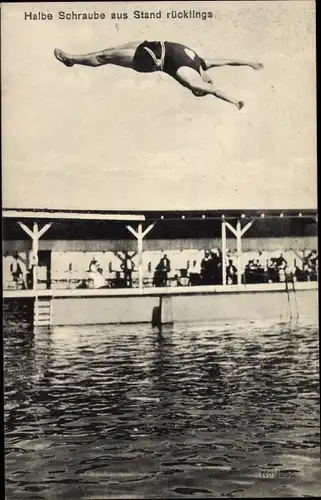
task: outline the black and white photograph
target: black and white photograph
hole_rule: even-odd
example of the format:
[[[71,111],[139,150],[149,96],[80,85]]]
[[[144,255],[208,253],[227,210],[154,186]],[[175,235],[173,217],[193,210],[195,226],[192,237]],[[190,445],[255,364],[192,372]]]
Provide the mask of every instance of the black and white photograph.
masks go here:
[[[4,493],[5,500],[72,500],[321,497],[318,287],[318,246],[316,96],[316,5],[314,0],[202,1],[1,2],[2,214]]]

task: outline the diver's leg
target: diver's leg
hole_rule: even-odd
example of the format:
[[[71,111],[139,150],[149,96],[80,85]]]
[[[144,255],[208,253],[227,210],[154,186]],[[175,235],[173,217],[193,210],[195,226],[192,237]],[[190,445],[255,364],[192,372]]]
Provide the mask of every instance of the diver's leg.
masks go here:
[[[209,69],[214,67],[229,66],[247,66],[252,68],[253,69],[258,70],[263,68],[263,64],[246,61],[229,59],[205,59],[206,69]]]
[[[229,96],[218,89],[212,84],[205,82],[197,71],[187,66],[183,66],[178,69],[176,74],[175,79],[184,86],[190,89],[194,95],[198,96],[213,95],[218,98],[230,103],[234,105],[240,110],[244,105],[244,103]]]
[[[137,48],[141,42],[130,42],[124,45],[86,54],[78,55],[74,55],[68,54],[59,49],[55,49],[54,52],[55,57],[61,62],[67,66],[72,66],[75,64],[93,67],[96,67],[107,64],[112,64],[127,67],[132,67],[132,62]]]

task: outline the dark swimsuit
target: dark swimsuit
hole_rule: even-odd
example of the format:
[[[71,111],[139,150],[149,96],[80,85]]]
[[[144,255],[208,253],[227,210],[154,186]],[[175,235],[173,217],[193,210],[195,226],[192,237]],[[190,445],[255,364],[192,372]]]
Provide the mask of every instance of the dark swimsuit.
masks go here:
[[[133,69],[139,72],[145,72],[147,73],[159,70],[163,71],[171,76],[175,77],[178,69],[184,66],[192,68],[201,74],[201,70],[206,70],[206,65],[204,60],[200,57],[191,49],[179,43],[166,42],[162,43],[145,41],[137,47],[133,60]],[[164,51],[162,64],[161,65],[162,54],[162,50]],[[152,56],[151,51],[154,55],[154,57]]]

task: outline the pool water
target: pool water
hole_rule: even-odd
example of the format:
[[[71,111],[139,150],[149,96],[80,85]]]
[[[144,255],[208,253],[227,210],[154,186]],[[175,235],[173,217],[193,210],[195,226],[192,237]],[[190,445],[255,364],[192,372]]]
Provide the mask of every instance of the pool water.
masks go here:
[[[159,331],[146,324],[136,325],[65,327],[32,331],[22,315],[5,315],[4,334],[4,396],[6,500],[32,499],[37,500],[144,498],[281,497],[320,496],[321,490],[319,425],[319,357],[317,324],[303,323],[252,322],[177,324]]]

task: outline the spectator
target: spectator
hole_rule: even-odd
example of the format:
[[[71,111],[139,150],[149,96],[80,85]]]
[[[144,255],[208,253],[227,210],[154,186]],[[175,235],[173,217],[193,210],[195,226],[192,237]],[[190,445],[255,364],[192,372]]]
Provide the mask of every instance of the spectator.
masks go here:
[[[123,261],[122,259],[121,269],[123,270],[125,283],[126,283],[126,286],[132,287],[132,273],[135,267],[135,265],[132,259],[135,254],[131,257],[128,253],[129,252],[125,252],[125,255]]]
[[[259,250],[257,259],[255,261],[258,267],[264,270],[266,262],[264,258],[263,253],[264,252],[260,251]]]
[[[312,269],[311,280],[316,281],[318,280],[318,255],[317,251],[314,251],[314,255],[312,261],[311,259]]]
[[[304,273],[302,269],[301,270],[297,264],[295,267],[295,272],[294,277],[295,275],[295,280],[299,282],[304,281]]]
[[[188,285],[191,286],[199,285],[201,280],[200,279],[200,269],[198,265],[196,260],[194,260],[191,266],[190,264],[187,269],[187,275],[189,280]]]
[[[278,282],[279,278],[278,274],[277,259],[275,258],[271,258],[268,263],[268,282],[270,283],[274,282]]]
[[[17,282],[22,273],[22,271],[19,263],[17,253],[14,257],[14,259],[11,264],[10,266],[10,270],[12,277],[13,281]]]
[[[17,288],[18,288],[19,282],[20,284],[22,283],[23,288],[26,289],[28,288],[27,283],[26,269],[21,267],[20,263],[19,262],[19,254],[16,252],[14,256],[14,259],[10,266],[10,270],[12,277],[12,278],[15,283]]]
[[[213,260],[211,255],[209,251],[207,250],[206,249],[204,256],[204,257],[201,262],[201,272],[202,284],[207,285],[211,284],[212,280],[213,272]]]
[[[257,271],[263,270],[264,272],[264,265],[262,265],[260,259],[255,259],[254,264],[256,272]]]
[[[95,289],[104,288],[106,283],[105,284],[105,279],[103,275],[103,269],[100,267],[98,267],[96,271],[97,272],[92,272],[92,276],[94,287]]]
[[[303,264],[303,273],[304,281],[310,281],[311,276],[312,272],[312,270],[309,264],[307,262]]]
[[[81,280],[81,281],[77,286],[76,288],[79,289],[86,289],[88,288],[88,284],[87,286],[86,280]]]
[[[258,283],[263,283],[265,280],[265,271],[264,267],[261,267],[261,262],[259,258],[254,260],[249,260],[245,267],[244,279],[245,283],[249,284]]]
[[[160,265],[159,262],[155,268],[153,279],[153,286],[158,287],[162,286],[163,281],[163,277],[162,272],[160,268]]]
[[[167,286],[168,274],[169,273],[171,269],[170,262],[167,256],[167,254],[164,254],[164,255],[160,260],[156,267],[155,271],[154,280],[155,284],[157,282],[156,286]]]
[[[249,260],[245,267],[244,276],[245,283],[250,284],[254,282],[253,279],[253,271],[252,273],[253,260]]]
[[[255,278],[254,282],[257,283],[261,283],[265,282],[265,276],[266,276],[265,272],[266,270],[264,262],[262,255],[262,252],[260,252],[260,254],[259,258],[255,260],[255,270],[254,272]]]
[[[309,270],[309,276],[310,280],[317,280],[318,264],[318,254],[316,250],[312,250],[309,254],[304,261],[307,265]]]
[[[177,287],[182,286],[181,279],[177,274],[176,274],[171,282],[171,286],[173,287]]]
[[[284,268],[283,266],[278,269],[278,277],[279,277],[278,281],[281,282],[281,283],[286,281],[286,279],[285,266]]]
[[[211,252],[210,251],[212,259],[211,266],[211,280],[213,284],[219,284],[222,282],[221,269],[222,261],[222,257],[221,253],[219,249],[217,249]]]
[[[297,264],[295,267],[295,277],[297,281],[313,281],[317,280],[318,266],[318,256],[317,251],[313,250],[306,256],[302,257],[302,269]]]
[[[179,280],[180,286],[188,286],[189,284],[189,279],[187,275],[187,269],[185,268],[181,269],[180,268]]]
[[[287,262],[284,257],[282,252],[281,254],[280,252],[280,256],[277,258],[275,260],[277,268],[282,268],[280,267],[285,268],[287,266]]]
[[[34,285],[34,278],[33,271],[34,265],[30,265],[32,266],[28,269],[26,277],[27,284],[27,288],[29,289],[33,289]]]
[[[89,267],[88,271],[93,273],[97,272],[97,271],[100,266],[98,262],[94,256],[93,257],[90,263],[89,262]]]
[[[135,252],[131,255],[126,251],[122,253],[125,255],[123,257],[119,252],[115,252],[115,254],[121,261],[120,269],[121,268],[122,269],[124,278],[125,286],[126,287],[132,287],[133,283],[132,280],[132,274],[135,268],[135,265],[133,261],[133,257],[135,256],[137,252]]]
[[[312,267],[315,267],[318,259],[318,254],[316,250],[313,250],[308,257]]]
[[[112,282],[112,287],[115,288],[122,288],[126,287],[126,283],[124,278],[121,277],[121,273],[118,271],[116,271],[116,274],[114,279]]]
[[[229,259],[229,263],[226,269],[226,272],[227,284],[236,284],[237,282],[237,269],[233,264],[233,260],[231,259]]]

